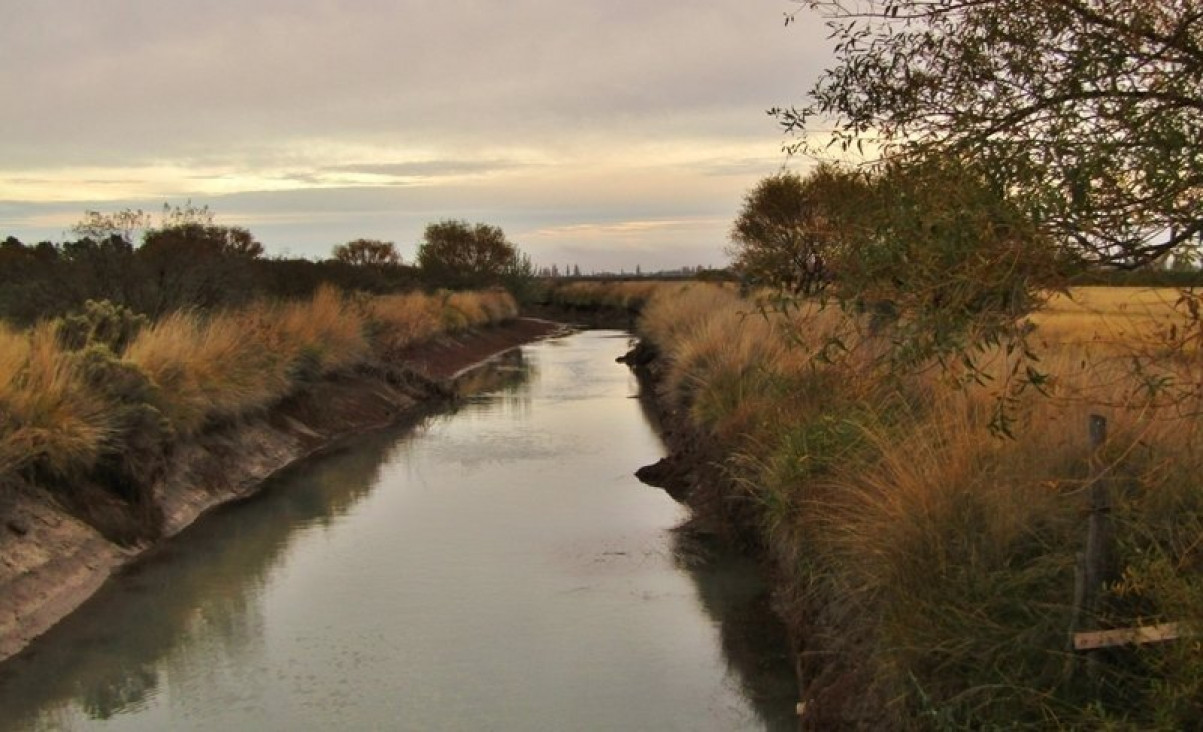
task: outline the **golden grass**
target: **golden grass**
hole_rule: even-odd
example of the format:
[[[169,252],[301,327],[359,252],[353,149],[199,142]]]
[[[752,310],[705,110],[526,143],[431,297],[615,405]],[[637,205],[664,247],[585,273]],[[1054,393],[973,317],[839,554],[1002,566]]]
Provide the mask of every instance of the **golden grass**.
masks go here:
[[[1123,617],[1124,601],[1157,618],[1166,613],[1193,618],[1200,614],[1186,598],[1203,598],[1200,575],[1144,568],[1142,556],[1165,555],[1164,567],[1191,565],[1203,514],[1203,493],[1190,477],[1203,473],[1203,453],[1195,443],[1203,407],[1195,358],[1133,367],[1131,357],[1174,323],[1176,292],[1163,290],[1123,291],[1084,287],[1072,300],[1056,299],[1035,317],[1045,338],[1039,366],[1050,374],[1049,396],[1030,389],[1009,407],[1016,422],[1014,439],[991,437],[987,425],[998,403],[993,388],[960,388],[940,369],[893,375],[880,368],[880,339],[834,312],[807,309],[769,316],[748,315],[757,305],[721,291],[698,289],[652,300],[641,318],[641,333],[662,348],[668,370],[662,386],[672,403],[725,445],[733,486],[759,510],[764,538],[801,596],[828,588],[827,603],[849,608],[835,632],[872,641],[867,650],[879,693],[909,701],[898,707],[902,716],[920,711],[914,704],[949,704],[968,719],[1014,721],[1013,709],[1043,709],[1058,719],[1085,719],[1065,686],[1064,635],[1071,619],[1073,565],[1085,535],[1086,479],[1107,467],[1141,488],[1126,498],[1124,530],[1141,553],[1123,555],[1135,572],[1135,601],[1114,599],[1112,622],[1138,623],[1141,617]],[[1087,416],[1098,411],[1110,420],[1110,440],[1104,453],[1094,456],[1088,443]],[[981,365],[1000,385],[1019,355],[999,350],[983,355]],[[1150,384],[1185,386],[1171,397],[1152,395]],[[996,701],[963,702],[978,687]],[[824,349],[835,336],[843,346],[831,359]],[[1196,537],[1167,544],[1166,532]],[[927,699],[915,700],[916,683]]]
[[[1169,288],[1104,287],[1078,287],[1068,295],[1057,293],[1030,318],[1038,327],[1037,336],[1048,344],[1098,344],[1103,346],[1126,347],[1156,338],[1168,328],[1182,321],[1183,313],[1175,307],[1181,295],[1177,289]]]
[[[305,383],[376,359],[393,360],[409,348],[445,332],[499,323],[517,315],[516,301],[506,292],[394,295],[368,299],[348,297],[331,287],[321,287],[309,301],[257,304],[230,312],[176,312],[143,329],[122,354],[113,355],[145,376],[152,387],[149,398],[170,424],[177,439],[186,439],[213,423],[234,420],[266,409]],[[58,475],[88,470],[106,449],[115,449],[121,439],[113,434],[116,405],[108,403],[103,386],[86,384],[80,357],[60,347],[53,323],[44,323],[29,332],[18,332],[0,323],[0,478],[35,462]]]
[[[550,299],[553,304],[569,307],[607,308],[636,311],[656,297],[690,288],[692,284],[675,281],[641,280],[639,281],[605,282],[589,281],[573,282],[555,287],[550,294]]]
[[[374,325],[372,329],[374,350],[386,360],[399,357],[407,348],[435,337],[440,331],[443,323],[441,302],[437,299],[420,293],[399,294],[373,298],[367,304],[367,316]]]
[[[170,315],[142,331],[129,346],[124,358],[140,368],[157,388],[156,405],[181,437],[195,434],[211,419],[230,419],[265,407],[285,394],[289,386],[285,366],[288,350],[275,351],[266,337],[267,328],[251,329],[242,317],[227,315],[207,317],[186,311]]]
[[[35,462],[55,475],[68,476],[75,470],[90,468],[112,435],[112,426],[104,402],[93,393],[83,379],[78,363],[67,357],[59,347],[53,327],[44,323],[27,333],[17,333],[7,328],[0,328],[0,470],[0,476]]]

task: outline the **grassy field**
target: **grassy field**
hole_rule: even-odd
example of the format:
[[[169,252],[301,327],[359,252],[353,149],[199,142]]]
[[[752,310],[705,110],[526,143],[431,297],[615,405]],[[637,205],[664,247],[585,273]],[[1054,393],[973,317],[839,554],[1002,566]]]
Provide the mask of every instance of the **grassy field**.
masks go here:
[[[393,362],[410,347],[438,336],[509,319],[517,315],[516,301],[503,291],[351,297],[324,286],[309,301],[261,303],[235,310],[206,313],[179,311],[151,324],[107,303],[94,303],[78,318],[44,322],[21,332],[0,323],[0,482],[19,477],[48,486],[65,486],[101,475],[129,500],[148,492],[155,473],[152,466],[175,444],[207,428],[262,411],[315,379],[375,362]]]
[[[1184,312],[1180,303],[1181,291],[1170,288],[1107,287],[1078,287],[1068,295],[1059,294],[1052,297],[1046,306],[1032,317],[1046,341],[1061,343],[1095,343],[1128,346],[1134,341],[1146,342],[1160,337],[1169,328],[1182,325]]]
[[[1193,639],[1111,650],[1091,667],[1069,646],[1070,629],[1130,627],[1170,621],[1203,628],[1203,501],[1198,360],[1181,334],[1194,332],[1175,291],[1087,288],[1056,298],[1032,318],[1036,363],[1049,377],[1043,388],[1007,392],[1014,437],[993,435],[987,426],[1019,355],[1000,348],[980,355],[985,385],[971,385],[955,367],[895,372],[886,367],[889,337],[832,310],[810,309],[766,315],[730,290],[698,286],[649,301],[639,331],[663,351],[662,397],[721,449],[717,495],[694,499],[751,524],[780,572],[779,607],[803,642],[813,715],[860,707],[878,724],[898,728],[1058,727],[1180,730],[1203,722],[1203,646]],[[1086,540],[1089,488],[1096,480],[1108,480],[1114,495],[1114,568],[1095,614],[1075,618],[1075,569]],[[1091,413],[1107,417],[1110,438],[1100,450],[1091,449],[1087,426]]]

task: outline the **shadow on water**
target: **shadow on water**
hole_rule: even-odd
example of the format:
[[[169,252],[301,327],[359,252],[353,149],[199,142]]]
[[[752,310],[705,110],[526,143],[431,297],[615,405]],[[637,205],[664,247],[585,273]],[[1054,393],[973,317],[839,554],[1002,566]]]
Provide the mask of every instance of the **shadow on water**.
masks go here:
[[[673,534],[673,552],[675,564],[686,572],[696,586],[702,608],[717,624],[724,658],[739,681],[741,690],[769,731],[798,730],[796,707],[798,695],[797,679],[790,655],[785,626],[772,610],[770,589],[764,577],[764,570],[754,560],[736,553],[716,538],[681,527]]]
[[[0,730],[24,730],[46,710],[78,705],[88,718],[102,720],[138,708],[155,695],[161,681],[173,673],[174,658],[188,656],[235,658],[248,655],[261,640],[265,620],[259,600],[264,583],[301,531],[328,528],[377,486],[382,466],[403,456],[411,439],[435,421],[453,417],[464,406],[461,401],[435,412],[417,413],[385,429],[348,438],[315,457],[286,468],[270,478],[254,497],[218,508],[187,529],[184,534],[122,571],[85,605],[0,668]],[[479,392],[501,388],[509,409],[529,409],[529,392],[522,387],[532,375],[520,350],[512,350],[463,377],[456,390],[469,402]]]

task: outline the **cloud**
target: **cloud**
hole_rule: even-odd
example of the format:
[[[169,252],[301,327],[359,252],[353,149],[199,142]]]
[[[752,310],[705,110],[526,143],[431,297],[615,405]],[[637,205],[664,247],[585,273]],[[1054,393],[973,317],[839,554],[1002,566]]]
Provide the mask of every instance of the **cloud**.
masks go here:
[[[711,217],[697,217],[688,219],[671,219],[633,220],[599,223],[578,223],[539,229],[530,233],[532,237],[546,239],[611,239],[616,236],[635,237],[649,232],[680,231],[695,231],[699,229],[709,229],[716,225],[729,223],[727,219]]]
[[[84,208],[156,207],[188,198],[211,205],[223,219],[265,228],[259,234],[271,251],[324,252],[330,243],[363,235],[414,242],[426,221],[447,217],[495,221],[556,251],[550,240],[534,233],[579,225],[578,235],[614,244],[617,259],[626,247],[682,247],[714,247],[748,186],[782,165],[779,133],[763,110],[797,100],[827,56],[822,25],[782,27],[781,15],[792,3],[613,0],[602,2],[442,0],[249,0],[239,3],[148,3],[138,0],[0,3],[0,90],[15,108],[0,119],[0,220],[22,237],[45,236],[49,219],[76,218]],[[693,229],[663,225],[622,229],[620,222],[712,222]]]

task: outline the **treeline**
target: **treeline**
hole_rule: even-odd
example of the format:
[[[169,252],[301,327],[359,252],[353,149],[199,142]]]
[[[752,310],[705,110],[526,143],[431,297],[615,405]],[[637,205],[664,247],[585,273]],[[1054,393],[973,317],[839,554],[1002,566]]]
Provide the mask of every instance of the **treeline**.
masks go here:
[[[0,244],[0,318],[24,326],[46,317],[56,317],[82,309],[86,302],[108,300],[154,318],[182,308],[209,308],[241,305],[257,299],[297,299],[312,295],[323,282],[343,289],[381,293],[405,291],[422,286],[417,268],[401,265],[360,267],[337,260],[313,261],[296,258],[269,258],[233,253],[184,237],[166,247],[136,246],[116,235],[99,241],[87,237],[58,244],[43,242],[30,246],[10,236]]]
[[[296,300],[310,297],[324,284],[344,290],[381,294],[440,289],[478,289],[501,285],[521,297],[534,268],[498,227],[451,220],[429,225],[414,265],[402,263],[392,242],[359,239],[334,247],[331,258],[319,261],[285,257],[265,257],[262,245],[243,227],[216,225],[209,209],[189,206],[165,210],[162,222],[154,227],[142,211],[125,211],[114,214],[89,213],[72,229],[75,238],[60,242],[25,243],[10,235],[0,243],[0,319],[20,326],[82,310],[88,301],[108,301],[155,320],[177,310],[239,307],[258,300]]]

